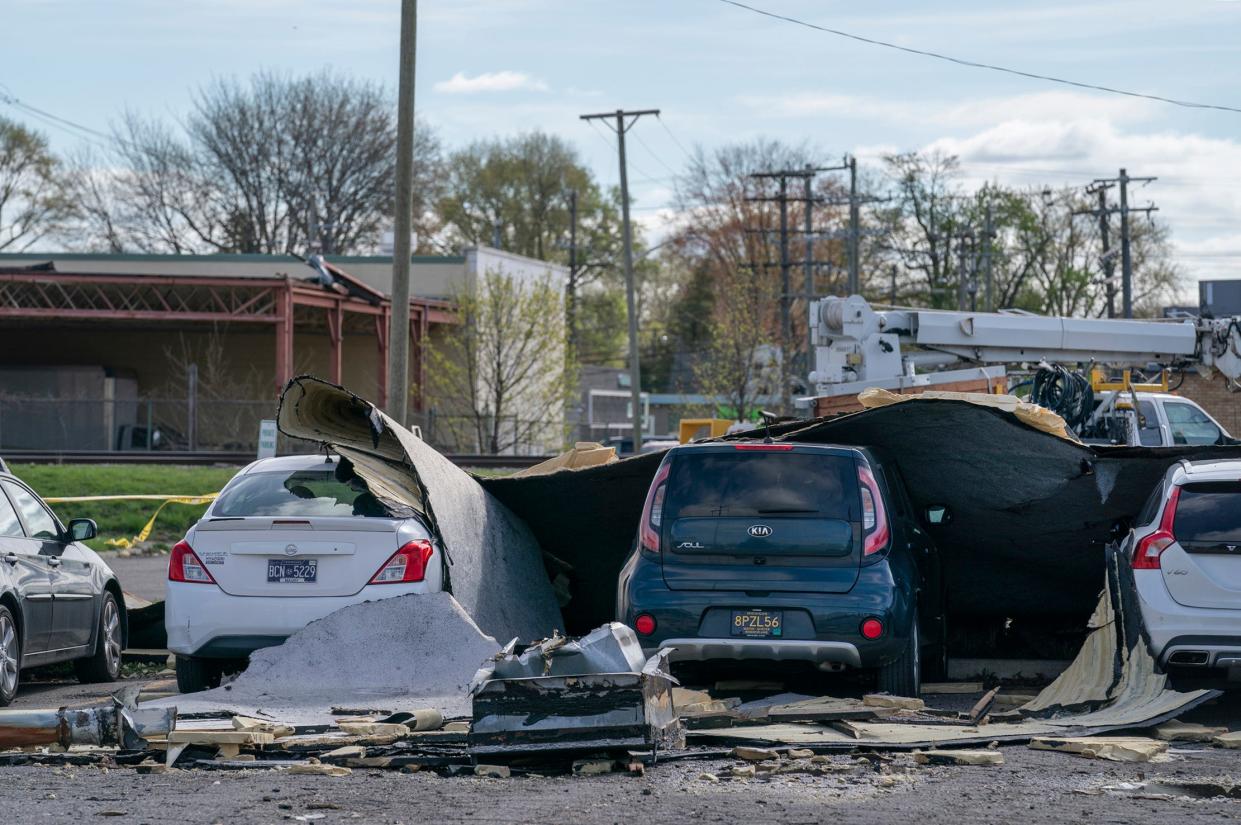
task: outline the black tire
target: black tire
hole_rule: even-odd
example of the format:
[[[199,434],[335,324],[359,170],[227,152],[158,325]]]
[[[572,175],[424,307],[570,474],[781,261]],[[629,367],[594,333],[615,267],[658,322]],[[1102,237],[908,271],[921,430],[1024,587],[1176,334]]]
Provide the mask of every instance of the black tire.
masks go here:
[[[74,668],[78,680],[83,684],[114,682],[119,678],[122,661],[123,636],[120,609],[113,594],[105,591],[103,602],[100,612],[95,650],[91,655],[74,661]]]
[[[178,688],[181,693],[191,693],[214,688],[219,686],[224,672],[221,662],[219,660],[177,655],[175,668]]]
[[[897,658],[888,664],[881,666],[878,671],[877,686],[879,691],[890,695],[917,698],[920,694],[920,644],[917,614],[915,609],[910,633],[903,651]]]
[[[7,706],[15,699],[20,684],[21,666],[21,638],[18,625],[11,611],[6,606],[0,606],[0,706]]]

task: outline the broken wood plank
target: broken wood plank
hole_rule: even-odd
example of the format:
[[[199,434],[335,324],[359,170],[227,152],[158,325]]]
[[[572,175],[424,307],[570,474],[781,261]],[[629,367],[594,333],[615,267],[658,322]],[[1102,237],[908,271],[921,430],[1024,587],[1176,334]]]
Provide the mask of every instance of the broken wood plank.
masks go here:
[[[1236,731],[1222,734],[1213,737],[1211,741],[1215,746],[1230,749],[1241,749],[1241,731]]]
[[[971,724],[979,724],[990,712],[995,703],[999,691],[998,687],[992,689],[982,696],[979,700],[971,709],[968,715],[968,719]]]
[[[1030,749],[1056,751],[1086,757],[1122,762],[1146,762],[1153,761],[1166,753],[1169,747],[1168,742],[1141,737],[1034,737],[1029,744]]]
[[[233,716],[232,721],[232,728],[237,731],[270,733],[273,737],[278,738],[290,736],[295,732],[293,726],[282,723],[267,721],[244,716]]]
[[[815,699],[774,706],[767,713],[768,720],[772,722],[813,721],[831,721],[874,718],[876,714],[875,708],[853,699],[841,699],[833,697],[822,697]]]
[[[1157,739],[1168,741],[1187,742],[1210,742],[1216,737],[1228,733],[1228,728],[1207,726],[1195,723],[1185,723],[1178,720],[1173,720],[1154,728],[1154,734]]]
[[[341,731],[347,734],[357,736],[379,736],[383,737],[390,736],[399,737],[411,733],[410,729],[406,724],[383,722],[364,722],[338,721],[337,725]]]
[[[167,742],[171,745],[203,745],[207,746],[230,745],[262,745],[271,744],[275,738],[272,734],[260,731],[214,730],[174,730],[168,733]]]
[[[910,710],[922,710],[925,706],[925,702],[919,698],[894,696],[887,694],[868,694],[863,697],[863,704],[870,707]]]
[[[927,751],[915,751],[913,755],[916,763],[936,766],[945,765],[984,765],[988,766],[1005,764],[1003,756],[998,750],[929,750]]]

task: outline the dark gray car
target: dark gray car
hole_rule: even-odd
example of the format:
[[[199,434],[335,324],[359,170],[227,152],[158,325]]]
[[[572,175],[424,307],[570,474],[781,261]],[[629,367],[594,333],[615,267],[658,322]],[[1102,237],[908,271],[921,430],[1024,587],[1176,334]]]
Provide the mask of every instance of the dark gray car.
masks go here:
[[[0,461],[0,706],[9,704],[17,694],[21,669],[73,660],[78,678],[84,682],[108,682],[118,678],[126,633],[126,618],[123,596],[116,576],[98,555],[82,542],[96,535],[97,527],[91,519],[74,519],[65,527],[33,490],[11,474]]]

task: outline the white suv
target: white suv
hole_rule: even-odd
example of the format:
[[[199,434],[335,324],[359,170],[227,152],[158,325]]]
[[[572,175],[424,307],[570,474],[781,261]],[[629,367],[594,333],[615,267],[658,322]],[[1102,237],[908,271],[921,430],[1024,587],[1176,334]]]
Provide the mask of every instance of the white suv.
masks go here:
[[[262,459],[247,466],[227,484],[213,504],[171,552],[165,605],[168,648],[177,655],[177,684],[183,693],[216,686],[229,665],[263,647],[277,645],[310,622],[353,604],[413,593],[430,593],[442,590],[442,551],[419,517],[392,517],[357,478],[342,477],[339,458],[310,455]]]
[[[1163,666],[1214,668],[1231,671],[1230,676],[1241,676],[1241,460],[1181,461],[1171,467],[1148,499],[1123,548],[1131,560],[1141,611],[1150,635],[1154,655]]]

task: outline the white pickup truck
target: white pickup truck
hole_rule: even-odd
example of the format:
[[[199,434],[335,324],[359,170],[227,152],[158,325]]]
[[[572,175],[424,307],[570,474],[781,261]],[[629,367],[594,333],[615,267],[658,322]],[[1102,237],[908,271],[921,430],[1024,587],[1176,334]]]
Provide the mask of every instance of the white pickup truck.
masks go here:
[[[1096,407],[1086,426],[1082,428],[1083,440],[1089,443],[1137,446],[1174,446],[1228,444],[1236,442],[1223,426],[1192,400],[1171,393],[1106,391],[1095,394]]]

